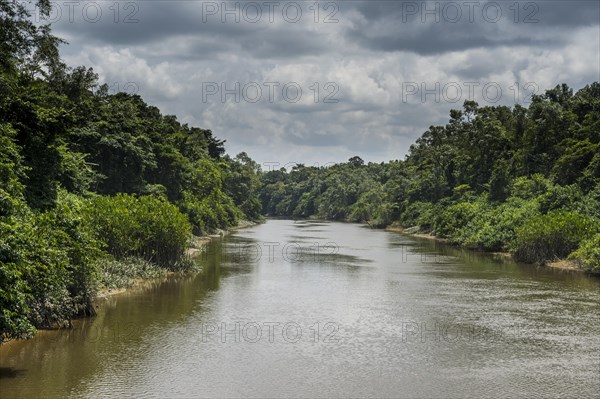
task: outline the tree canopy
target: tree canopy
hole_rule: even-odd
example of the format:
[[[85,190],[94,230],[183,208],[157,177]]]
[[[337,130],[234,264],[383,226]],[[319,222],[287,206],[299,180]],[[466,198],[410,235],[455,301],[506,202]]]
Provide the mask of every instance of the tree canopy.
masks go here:
[[[544,262],[570,256],[587,269],[600,271],[600,150],[600,85],[597,81],[576,92],[564,84],[533,97],[530,107],[482,106],[468,100],[460,110],[452,110],[446,126],[432,126],[415,141],[404,160],[367,164],[358,156],[329,167],[294,166],[289,172],[283,169],[266,172],[244,152],[233,157],[225,153],[225,141],[217,138],[210,129],[190,126],[146,103],[140,96],[123,93],[110,94],[91,67],[69,67],[59,58],[59,39],[53,36],[49,27],[33,25],[22,2],[0,0],[0,341],[31,336],[35,329],[60,325],[77,316],[93,313],[92,302],[97,290],[168,270],[184,270],[191,267],[185,256],[192,234],[202,235],[236,225],[240,219],[261,220],[263,215],[365,222],[376,228],[397,225],[429,232],[460,245],[489,250],[508,250],[527,262]],[[40,11],[47,14],[51,9],[49,0],[38,0]]]

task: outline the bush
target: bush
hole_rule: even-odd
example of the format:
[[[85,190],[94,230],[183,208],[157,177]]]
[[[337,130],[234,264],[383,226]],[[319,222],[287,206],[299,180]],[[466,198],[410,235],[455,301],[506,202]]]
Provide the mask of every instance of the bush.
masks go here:
[[[419,226],[421,230],[427,231],[431,229],[433,226],[437,208],[435,205],[429,202],[414,202],[406,204],[405,201],[405,209],[399,218],[403,226]]]
[[[96,196],[91,199],[87,211],[88,224],[94,227],[98,239],[104,243],[106,250],[119,261],[128,257],[138,257],[168,269],[176,268],[178,263],[182,261],[191,232],[191,227],[187,218],[176,206],[159,197],[153,196],[133,196],[125,194],[118,194],[114,197],[102,196]]]
[[[19,225],[3,222],[0,218],[0,345],[5,339],[18,338],[26,338],[32,336],[35,330],[28,318],[29,310],[27,302],[31,297],[31,289],[23,275],[27,271],[21,255],[22,246],[27,236],[23,235]]]
[[[348,221],[355,222],[367,222],[373,227],[384,227],[390,224],[392,220],[392,215],[395,209],[394,204],[386,201],[385,198],[384,193],[380,186],[374,186],[369,190],[364,192],[355,203],[350,206],[350,212],[348,216]]]
[[[188,193],[184,193],[183,199],[179,204],[181,211],[187,215],[192,226],[192,230],[193,234],[200,236],[208,234],[217,230],[226,228],[237,224],[239,219],[243,216],[242,212],[235,206],[230,198],[223,195],[219,198],[215,194],[201,200]]]
[[[512,196],[527,200],[535,198],[547,192],[553,184],[541,174],[533,174],[530,178],[524,177],[519,177],[514,181],[511,192]]]
[[[103,254],[100,248],[101,242],[95,239],[92,226],[87,223],[84,217],[84,212],[86,205],[85,201],[81,198],[64,190],[59,190],[55,208],[42,214],[37,217],[37,225],[47,233],[50,240],[50,248],[66,253],[68,278],[67,289],[69,293],[75,315],[93,314],[92,301],[96,293],[98,284],[99,272],[94,261]]]
[[[87,200],[59,189],[55,208],[41,213],[31,212],[28,207],[22,206],[18,214],[12,217],[0,217],[0,341],[11,338],[25,338],[31,336],[37,328],[51,328],[75,317],[93,313],[92,301],[100,284],[111,286],[128,285],[131,278],[156,276],[158,266],[173,269],[190,265],[182,259],[191,231],[187,218],[173,205],[157,197],[135,197],[121,194],[114,197],[96,196]],[[130,260],[133,255],[146,260]],[[116,260],[102,251],[103,246]]]
[[[589,271],[596,273],[600,273],[600,234],[596,234],[590,239],[586,240],[581,244],[580,248],[571,254],[568,258],[576,259],[582,268]]]
[[[527,201],[517,198],[510,197],[507,202],[495,207],[487,209],[481,205],[480,210],[457,235],[456,242],[471,248],[476,248],[491,251],[498,251],[505,250],[508,244],[515,239],[515,230],[528,219],[539,215],[539,204],[534,200]]]
[[[516,237],[512,245],[512,249],[516,259],[530,263],[540,263],[565,258],[578,247],[581,242],[592,237],[599,229],[598,222],[584,215],[574,212],[554,211],[545,215],[532,218],[516,230]]]
[[[575,205],[576,210],[580,213],[587,215],[591,217],[598,217],[600,214],[600,183],[586,195]]]
[[[83,203],[81,199],[64,191],[59,191],[55,209],[40,213],[32,213],[25,206],[18,217],[0,222],[0,306],[2,310],[0,318],[0,334],[3,338],[23,338],[33,334],[34,327],[41,328],[53,327],[79,315],[93,313],[92,302],[97,286],[97,271],[93,262],[100,253],[99,244],[93,237],[92,233],[83,222],[82,213]]]
[[[576,185],[562,186],[556,185],[549,188],[547,192],[539,197],[540,205],[540,209],[542,213],[547,213],[551,211],[559,209],[571,211],[574,210],[575,204],[582,199],[581,189]]]
[[[382,202],[376,209],[374,217],[370,222],[371,226],[378,228],[383,228],[391,224],[393,220],[393,216],[396,211],[397,207],[396,205],[388,202]]]
[[[17,209],[24,206],[24,200],[23,193],[25,188],[20,180],[24,179],[26,169],[22,165],[23,157],[20,153],[21,148],[17,146],[14,139],[16,133],[10,125],[0,123],[0,159],[0,218],[3,217],[13,215]]]
[[[215,228],[218,223],[218,219],[214,211],[204,203],[198,200],[189,194],[184,192],[184,199],[181,201],[180,206],[181,211],[187,215],[192,226],[192,231],[194,235],[201,236],[209,233],[210,230]]]
[[[458,233],[460,231],[475,217],[481,212],[481,208],[478,203],[464,202],[460,202],[458,203],[444,208],[435,222],[435,226],[434,226],[436,235],[443,238],[449,238],[451,241],[455,241]]]

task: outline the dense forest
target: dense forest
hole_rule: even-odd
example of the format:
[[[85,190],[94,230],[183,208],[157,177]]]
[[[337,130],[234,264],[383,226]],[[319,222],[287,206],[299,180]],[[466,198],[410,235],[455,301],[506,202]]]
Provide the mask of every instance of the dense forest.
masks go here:
[[[234,158],[225,155],[223,141],[214,137],[211,131],[189,126],[145,103],[139,96],[120,93],[110,95],[106,85],[98,85],[97,75],[89,67],[68,68],[59,57],[60,40],[52,35],[49,27],[31,24],[22,2],[0,0],[0,211],[0,340],[30,336],[35,329],[59,325],[76,316],[93,313],[92,300],[100,288],[126,285],[131,278],[153,276],[165,270],[185,270],[194,266],[184,256],[192,235],[201,235],[236,225],[240,219],[259,220],[260,214],[258,165],[243,153]],[[41,11],[49,12],[50,2],[40,1]]]
[[[110,94],[91,68],[66,66],[59,56],[60,39],[53,36],[49,27],[31,23],[22,3],[0,0],[0,255],[0,341],[31,336],[36,329],[61,325],[74,317],[93,313],[92,301],[100,289],[127,285],[132,278],[157,276],[167,270],[187,270],[195,266],[184,256],[194,237],[234,226],[242,219],[258,221],[265,215],[365,222],[375,227],[400,226],[442,237],[455,244],[492,251],[512,251],[519,260],[541,263],[570,256],[588,270],[600,270],[600,84],[594,83],[574,93],[564,84],[533,98],[530,107],[480,107],[474,102],[465,102],[463,110],[452,110],[447,126],[432,126],[411,148],[405,160],[365,164],[359,156],[325,169],[298,165],[291,170],[263,171],[245,152],[233,157],[225,154],[224,143],[209,130],[189,126],[145,103],[139,96],[122,93]],[[40,0],[40,9],[47,13],[51,2]]]
[[[600,271],[600,84],[596,82],[575,93],[564,84],[533,97],[528,109],[518,105],[513,108],[504,106],[482,107],[471,101],[465,102],[462,110],[452,110],[447,126],[431,126],[411,147],[404,161],[365,164],[360,157],[352,157],[348,162],[327,168],[306,167],[298,164],[289,173],[285,170],[271,171],[262,175],[261,199],[264,213],[271,215],[304,218],[310,217],[368,223],[374,227],[397,226],[407,228],[409,232],[429,233],[458,245],[490,251],[511,251],[519,261],[542,263],[569,257],[576,259],[584,269]]]

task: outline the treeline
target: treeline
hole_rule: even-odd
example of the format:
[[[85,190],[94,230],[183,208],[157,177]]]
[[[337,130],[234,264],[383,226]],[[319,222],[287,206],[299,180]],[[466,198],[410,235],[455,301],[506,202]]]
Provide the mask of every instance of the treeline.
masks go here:
[[[283,169],[262,174],[261,198],[264,214],[278,216],[366,222],[375,227],[397,226],[447,239],[454,244],[491,251],[510,251],[521,261],[543,263],[569,257],[577,260],[584,269],[600,272],[600,84],[593,83],[575,93],[564,84],[542,94],[534,96],[528,109],[519,105],[512,108],[504,106],[480,107],[476,102],[466,101],[462,110],[451,110],[449,123],[444,126],[431,126],[411,147],[405,160],[386,163],[365,163],[357,156],[345,163],[326,168],[308,167],[297,165],[289,172]]]
[[[298,167],[264,173],[244,152],[233,158],[225,154],[224,143],[207,130],[189,126],[145,103],[139,96],[120,93],[110,95],[91,68],[68,68],[59,57],[60,39],[53,37],[49,27],[32,25],[22,2],[0,0],[0,228],[0,341],[31,336],[36,329],[62,325],[77,316],[93,313],[92,301],[99,289],[128,285],[132,278],[157,276],[167,270],[183,270],[193,267],[184,255],[193,234],[201,235],[236,225],[240,219],[259,220],[264,215],[366,222],[375,227],[402,226],[446,238],[455,244],[495,251],[511,250],[518,258],[530,262],[545,262],[570,256],[588,270],[600,271],[600,84],[595,83],[575,93],[564,85],[534,97],[530,107],[479,107],[476,103],[466,102],[462,111],[452,111],[447,126],[432,126],[411,148],[406,160],[366,164],[358,157],[328,168]],[[50,0],[38,0],[41,13],[50,12]]]
[[[192,234],[201,235],[236,225],[240,219],[261,219],[261,205],[258,199],[258,165],[243,153],[234,158],[225,155],[224,142],[214,137],[211,131],[185,125],[144,102],[139,96],[121,93],[110,95],[106,85],[100,86],[94,70],[83,67],[69,69],[59,57],[58,46],[62,41],[52,36],[49,27],[32,25],[21,1],[0,0],[0,192],[0,341],[31,336],[35,329],[59,326],[77,316],[93,313],[92,300],[100,288],[127,285],[132,278],[154,276],[166,270],[179,270],[193,267],[184,255]],[[38,3],[42,12],[49,12],[50,2],[43,0]]]

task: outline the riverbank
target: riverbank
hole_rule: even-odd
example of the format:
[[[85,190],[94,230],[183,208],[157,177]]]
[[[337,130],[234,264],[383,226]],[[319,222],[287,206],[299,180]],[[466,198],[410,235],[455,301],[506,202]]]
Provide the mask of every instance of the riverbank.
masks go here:
[[[260,223],[246,220],[241,220],[238,225],[225,229],[219,229],[212,234],[201,236],[192,236],[190,239],[190,246],[186,251],[186,255],[189,261],[190,261],[202,254],[208,244],[215,239],[220,239],[233,232],[238,230],[255,226]],[[181,274],[185,274],[190,272],[177,272],[160,269],[156,277],[148,278],[132,278],[125,286],[112,288],[107,288],[100,290],[96,296],[96,300],[101,300],[133,290],[143,289],[152,286],[158,280]]]
[[[204,249],[204,247],[214,239],[221,238],[234,231],[255,226],[261,222],[254,222],[246,220],[241,220],[238,224],[239,225],[228,228],[227,230],[219,229],[214,233],[209,235],[201,236],[193,236],[190,240],[190,248],[185,252],[189,257],[193,257],[199,255]]]
[[[93,313],[85,316],[74,318],[51,328],[38,328],[35,335],[42,331],[53,331],[72,324],[74,321],[81,320],[94,315],[99,301],[107,300],[115,296],[136,291],[142,291],[153,287],[158,283],[170,278],[195,272],[199,270],[173,271],[166,270],[156,265],[151,265],[147,262],[145,262],[151,270],[145,270],[142,275],[150,277],[145,277],[133,276],[135,277],[121,276],[116,277],[117,282],[114,287],[100,289],[96,294],[93,300]],[[200,255],[205,248],[212,240],[219,239],[233,232],[241,229],[255,226],[262,222],[254,222],[246,220],[242,220],[237,225],[224,230],[218,230],[212,234],[204,236],[192,236],[190,239],[190,246],[186,251],[187,262],[193,262],[193,259]],[[0,347],[10,342],[19,341],[27,341],[27,339],[14,339],[10,338],[0,341]],[[126,262],[115,262],[116,267],[130,264]],[[134,262],[144,262],[141,260],[135,260]]]
[[[452,243],[448,239],[438,237],[429,233],[423,233],[417,226],[406,228],[398,226],[376,227],[368,223],[361,223],[378,230],[382,229],[386,231],[399,233],[425,239],[432,240],[452,246],[459,247],[461,246]],[[541,266],[557,269],[589,273],[596,276],[598,273],[591,272],[582,268],[577,260],[569,259],[561,259],[556,261],[544,263]],[[503,252],[487,251],[480,249],[464,248],[466,249],[505,257],[517,261],[510,252]],[[320,221],[328,222],[328,220],[312,216],[307,218],[299,218],[293,220]],[[284,217],[268,217],[271,219],[279,220],[288,219]],[[339,220],[335,222],[346,223],[357,223],[346,220]]]
[[[0,378],[0,397],[134,397],[145,391],[156,397],[194,397],[201,391],[216,397],[259,396],[322,396],[324,392],[338,392],[340,396],[367,396],[395,397],[408,388],[424,397],[436,396],[434,389],[460,397],[474,393],[484,396],[534,396],[540,388],[515,375],[534,375],[546,393],[591,397],[598,384],[583,384],[579,381],[593,381],[597,367],[596,348],[600,343],[596,324],[600,281],[582,274],[529,267],[484,256],[474,256],[430,241],[410,238],[357,224],[270,220],[265,224],[239,231],[210,243],[202,257],[214,250],[199,274],[174,277],[147,290],[115,296],[105,302],[96,317],[76,321],[71,329],[43,331],[32,341],[16,343],[0,350],[0,371],[15,377]],[[302,242],[309,246],[314,242],[335,242],[339,251],[324,251],[322,258],[305,251],[297,261],[281,255],[257,257],[240,256],[240,245],[251,249],[268,241],[279,241],[278,251]],[[457,378],[472,368],[474,359],[490,373],[478,373],[472,378]],[[571,372],[565,373],[563,367],[550,367],[540,359],[561,359]],[[399,244],[412,242],[410,256],[402,257]],[[339,358],[348,364],[340,372]]]
[[[437,237],[431,234],[425,233],[420,233],[418,228],[413,227],[411,228],[406,228],[395,226],[389,226],[384,229],[386,231],[399,233],[415,237],[438,241],[439,242],[454,246],[448,239]],[[564,259],[542,264],[542,266],[558,269],[590,273],[589,272],[581,268],[577,261],[569,259]],[[478,250],[482,252],[504,256],[512,259],[516,261],[511,253],[507,252],[493,252]]]

